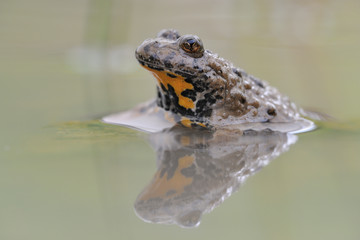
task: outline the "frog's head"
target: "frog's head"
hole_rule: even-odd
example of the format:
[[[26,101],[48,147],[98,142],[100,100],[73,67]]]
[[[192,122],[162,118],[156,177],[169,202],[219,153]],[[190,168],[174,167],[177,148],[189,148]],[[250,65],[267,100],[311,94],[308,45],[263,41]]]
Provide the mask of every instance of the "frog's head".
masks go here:
[[[159,71],[164,71],[176,74],[180,72],[195,76],[202,72],[202,59],[204,55],[204,49],[202,41],[195,35],[186,35],[180,36],[176,30],[170,29],[160,31],[155,39],[146,39],[136,50],[135,54],[137,59],[144,67]]]
[[[214,69],[214,65],[209,64],[213,60],[215,55],[209,51],[204,49],[203,44],[199,37],[192,35],[186,35],[180,36],[176,30],[162,30],[155,39],[146,39],[136,50],[135,55],[140,64],[154,75],[158,83],[158,91],[157,102],[159,106],[178,114],[201,122],[205,122],[206,118],[210,117],[214,108],[223,102],[225,89],[226,79],[218,75]]]

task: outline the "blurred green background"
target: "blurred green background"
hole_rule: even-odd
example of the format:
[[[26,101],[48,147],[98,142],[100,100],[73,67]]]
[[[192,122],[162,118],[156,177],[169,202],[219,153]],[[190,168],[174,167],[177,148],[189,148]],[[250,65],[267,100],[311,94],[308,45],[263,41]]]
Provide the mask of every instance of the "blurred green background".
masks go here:
[[[155,82],[148,72],[139,67],[134,57],[134,50],[144,39],[155,36],[162,28],[176,28],[182,33],[196,34],[203,40],[205,48],[210,49],[252,74],[268,81],[300,105],[329,114],[342,121],[355,121],[360,117],[359,100],[360,24],[360,2],[355,0],[341,1],[311,1],[263,0],[243,1],[97,0],[60,1],[48,0],[0,0],[0,91],[1,127],[0,150],[0,239],[8,240],[51,239],[206,239],[233,238],[256,239],[360,239],[360,194],[357,184],[360,180],[359,144],[360,140],[359,131],[337,126],[336,129],[324,127],[317,131],[300,135],[298,143],[267,167],[248,180],[239,191],[210,214],[205,215],[200,227],[191,230],[170,226],[155,225],[142,222],[133,211],[134,200],[156,171],[155,154],[143,138],[136,131],[89,121],[108,114],[128,109],[154,96]]]

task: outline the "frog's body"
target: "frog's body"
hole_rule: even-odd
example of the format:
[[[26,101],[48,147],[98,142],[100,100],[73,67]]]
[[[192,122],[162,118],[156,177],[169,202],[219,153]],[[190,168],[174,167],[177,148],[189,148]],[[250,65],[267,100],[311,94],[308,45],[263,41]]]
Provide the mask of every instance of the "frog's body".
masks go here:
[[[162,30],[155,39],[146,39],[136,50],[135,56],[141,65],[152,73],[157,80],[157,93],[156,104],[159,109],[154,112],[164,112],[169,120],[187,127],[197,127],[211,129],[234,127],[244,129],[252,128],[257,130],[267,128],[271,129],[275,126],[275,130],[281,130],[279,123],[287,125],[284,131],[300,131],[313,128],[313,123],[301,117],[299,108],[285,96],[267,83],[248,74],[240,68],[234,67],[232,63],[203,48],[202,42],[197,36],[191,35],[180,36],[176,30]],[[112,116],[104,121],[120,124],[132,125],[116,119]],[[151,107],[149,112],[154,111],[155,107]],[[292,123],[296,124],[289,127]]]
[[[280,94],[278,90],[270,86],[266,82],[249,75],[241,69],[234,67],[232,63],[207,50],[203,50],[201,41],[197,36],[187,35],[181,37],[175,30],[162,30],[156,39],[146,39],[136,50],[136,58],[147,70],[151,71],[158,81],[157,92],[157,105],[162,108],[175,114],[176,121],[186,126],[200,126],[204,127],[213,126],[213,127],[251,122],[291,122],[300,117],[298,108],[285,96]],[[198,43],[198,51],[190,52],[183,49],[183,43]]]

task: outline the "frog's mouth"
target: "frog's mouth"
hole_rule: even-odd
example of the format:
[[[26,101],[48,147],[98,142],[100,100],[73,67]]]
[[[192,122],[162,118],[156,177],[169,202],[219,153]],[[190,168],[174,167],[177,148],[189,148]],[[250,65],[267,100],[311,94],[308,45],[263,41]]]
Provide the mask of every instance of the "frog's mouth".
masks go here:
[[[141,65],[144,66],[148,67],[155,70],[162,71],[164,70],[164,68],[159,60],[154,58],[151,56],[148,58],[146,58],[142,55],[137,52],[135,54],[136,58]]]
[[[189,68],[185,70],[174,67],[172,64],[164,62],[153,56],[146,57],[141,54],[137,51],[136,50],[135,55],[135,56],[138,61],[143,67],[147,67],[154,70],[161,71],[167,71],[171,73],[180,75],[184,77],[184,78],[188,78],[192,79],[196,77],[198,72],[192,71],[191,72]]]

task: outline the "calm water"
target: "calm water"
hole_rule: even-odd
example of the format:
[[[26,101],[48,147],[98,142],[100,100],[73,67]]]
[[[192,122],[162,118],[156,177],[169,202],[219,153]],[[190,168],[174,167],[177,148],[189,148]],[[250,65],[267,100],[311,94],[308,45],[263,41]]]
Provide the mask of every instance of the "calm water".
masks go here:
[[[360,18],[358,1],[222,1],[222,5],[215,1],[99,1],[19,1],[0,2],[0,108],[2,112],[0,120],[0,239],[8,240],[77,239],[211,239],[228,238],[263,239],[360,239],[360,203],[360,161],[359,102]],[[254,174],[241,175],[247,181],[237,185],[210,184],[209,192],[219,187],[233,186],[234,194],[209,213],[204,213],[199,226],[191,229],[170,225],[146,223],[138,215],[150,222],[148,212],[140,211],[139,200],[149,195],[146,190],[163,163],[159,146],[153,137],[129,129],[104,124],[95,120],[105,115],[127,109],[154,96],[155,80],[136,64],[133,50],[146,38],[154,36],[161,28],[175,27],[182,33],[195,33],[201,37],[205,46],[256,76],[265,79],[291,97],[299,105],[327,113],[348,124],[324,123],[318,130],[300,135],[280,155]],[[196,150],[194,154],[208,154],[211,161],[220,151]],[[234,152],[244,142],[230,142]],[[258,161],[244,162],[244,170],[252,162],[255,171]],[[231,172],[225,172],[221,179],[230,179]],[[287,138],[279,135],[279,142]],[[168,148],[173,152],[171,143]]]

